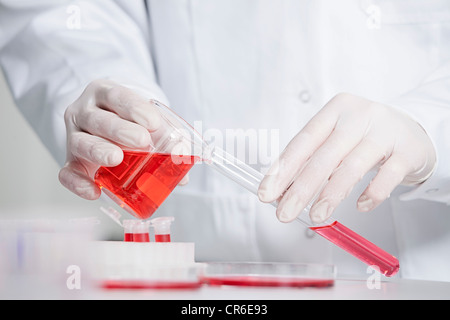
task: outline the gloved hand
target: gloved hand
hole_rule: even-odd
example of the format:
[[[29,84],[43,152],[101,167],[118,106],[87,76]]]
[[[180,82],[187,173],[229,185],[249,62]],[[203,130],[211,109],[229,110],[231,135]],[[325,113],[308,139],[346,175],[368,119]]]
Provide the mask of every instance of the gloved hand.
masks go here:
[[[123,153],[119,145],[130,148],[148,150],[151,143],[151,133],[159,128],[161,121],[160,115],[151,102],[132,90],[109,80],[95,80],[88,85],[80,97],[67,108],[64,116],[65,120],[67,136],[67,147],[66,164],[59,172],[59,180],[65,187],[81,197],[92,200],[98,198],[102,192],[93,180],[95,173],[100,166],[117,166],[123,159]]]
[[[406,114],[391,107],[348,94],[339,94],[326,104],[291,141],[276,161],[271,167],[260,185],[258,194],[261,201],[266,202],[279,201],[277,216],[280,221],[287,222],[294,220],[309,203],[319,194],[310,211],[310,217],[313,222],[320,223],[329,218],[335,209],[364,175],[374,168],[380,169],[357,201],[358,210],[364,212],[372,210],[387,198],[398,184],[415,185],[424,181],[432,174],[436,161],[436,153],[433,145],[423,128]]]

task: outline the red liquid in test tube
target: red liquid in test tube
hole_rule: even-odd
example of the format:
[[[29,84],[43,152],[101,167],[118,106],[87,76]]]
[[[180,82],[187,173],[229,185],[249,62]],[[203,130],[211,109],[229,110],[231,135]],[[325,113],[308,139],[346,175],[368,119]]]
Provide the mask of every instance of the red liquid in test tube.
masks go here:
[[[150,242],[150,240],[149,233],[134,233],[133,236],[133,242]]]
[[[155,242],[171,242],[171,237],[170,230],[171,224],[174,220],[176,218],[172,217],[159,217],[151,220],[150,221],[151,226],[154,228],[155,238]]]
[[[149,222],[144,222],[140,220],[124,220],[122,224],[124,228],[124,242],[150,242],[149,227]]]
[[[139,219],[147,219],[152,215],[192,167],[200,158],[198,156],[186,155],[181,156],[168,154],[131,151],[124,151],[124,158],[121,164],[115,167],[100,167],[95,175],[95,182],[102,188],[106,189],[119,199],[119,201],[128,206],[135,214]]]
[[[310,227],[310,229],[314,231],[364,262],[368,265],[378,268],[381,273],[389,277],[395,275],[399,269],[399,263],[398,259],[375,245],[348,228],[336,221],[331,224],[326,226]]]
[[[127,242],[150,242],[150,237],[148,233],[125,233],[124,236],[124,241]]]
[[[133,233],[124,233],[124,241],[127,242],[133,242]]]
[[[171,242],[171,239],[170,234],[155,234],[155,242]]]

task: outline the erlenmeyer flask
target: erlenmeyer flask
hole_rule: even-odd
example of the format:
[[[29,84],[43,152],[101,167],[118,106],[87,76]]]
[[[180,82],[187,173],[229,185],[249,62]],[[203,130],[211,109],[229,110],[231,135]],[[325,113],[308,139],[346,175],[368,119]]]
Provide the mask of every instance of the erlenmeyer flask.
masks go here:
[[[209,148],[198,133],[185,121],[166,106],[156,101],[152,100],[161,115],[161,124],[157,130],[151,133],[152,144],[148,150],[123,150],[124,156],[122,163],[114,167],[100,167],[95,174],[95,181],[106,195],[131,214],[140,219],[149,219],[157,209],[188,172],[194,164],[201,160]]]

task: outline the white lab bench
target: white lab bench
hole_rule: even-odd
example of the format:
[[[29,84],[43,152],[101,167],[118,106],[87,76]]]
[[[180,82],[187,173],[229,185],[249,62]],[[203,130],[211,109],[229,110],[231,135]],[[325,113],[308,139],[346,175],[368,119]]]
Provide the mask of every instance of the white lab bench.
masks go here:
[[[86,299],[128,299],[173,300],[288,300],[337,300],[421,300],[434,299],[445,300],[450,299],[450,282],[442,282],[400,279],[389,281],[382,281],[379,288],[369,289],[366,281],[360,280],[337,279],[333,287],[317,288],[299,288],[245,287],[225,286],[217,287],[205,285],[197,289],[169,290],[143,289],[134,290],[110,289],[97,289],[79,298]]]
[[[152,300],[255,300],[331,300],[335,299],[344,300],[394,300],[439,299],[446,300],[450,299],[450,282],[415,280],[396,278],[382,278],[379,288],[370,289],[366,279],[357,280],[353,278],[337,278],[333,286],[320,288],[309,287],[303,288],[269,287],[212,286],[204,285],[196,289],[107,289],[85,286],[80,289],[69,290],[66,285],[68,274],[64,273],[59,278],[48,281],[42,277],[28,277],[23,274],[0,273],[0,299],[84,299],[119,300],[123,299],[141,300],[145,299]],[[44,266],[48,266],[44,262],[39,260]]]

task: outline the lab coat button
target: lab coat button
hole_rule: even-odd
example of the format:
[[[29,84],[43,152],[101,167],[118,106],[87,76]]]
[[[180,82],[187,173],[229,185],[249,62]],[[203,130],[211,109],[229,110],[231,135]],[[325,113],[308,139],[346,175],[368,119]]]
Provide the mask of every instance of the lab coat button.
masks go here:
[[[367,7],[366,12],[368,16],[366,21],[366,25],[368,29],[372,30],[376,30],[381,28],[381,10],[379,6],[375,5],[371,5]]]
[[[301,91],[299,95],[300,99],[303,103],[306,103],[310,101],[311,97],[311,95],[309,91],[305,90],[304,90],[302,91]]]
[[[308,228],[306,230],[305,228],[305,233],[306,237],[311,239],[312,238],[316,235],[316,232]]]
[[[435,193],[439,191],[439,189],[437,188],[434,188],[426,190],[426,193],[429,194]]]

